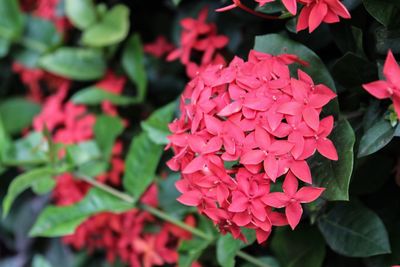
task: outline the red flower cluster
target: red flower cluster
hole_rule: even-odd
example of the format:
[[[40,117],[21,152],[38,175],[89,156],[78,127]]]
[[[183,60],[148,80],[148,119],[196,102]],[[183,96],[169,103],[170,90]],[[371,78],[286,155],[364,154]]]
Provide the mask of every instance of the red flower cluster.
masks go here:
[[[291,77],[288,66],[293,63],[304,63],[295,56],[286,54],[275,56],[255,51],[251,51],[247,62],[237,57],[226,67],[219,65],[209,66],[189,82],[181,98],[181,117],[170,124],[170,129],[173,134],[168,138],[175,155],[167,164],[172,170],[181,171],[182,176],[176,185],[182,195],[177,199],[183,204],[196,207],[217,224],[222,232],[231,232],[235,238],[242,238],[240,227],[256,229],[258,241],[262,242],[267,239],[272,227],[289,223],[292,228],[296,227],[302,215],[301,203],[313,202],[325,189],[308,186],[302,187],[298,191],[298,179],[307,184],[313,183],[307,160],[317,151],[330,160],[338,160],[337,152],[333,144],[327,137],[333,129],[333,116],[320,119],[321,109],[336,96],[328,87],[322,84],[314,84],[312,78],[302,71],[298,69],[298,79]],[[286,174],[283,184],[283,192],[276,191],[281,182],[279,178]],[[278,212],[280,208],[285,208],[285,213]]]
[[[173,264],[178,261],[177,247],[182,240],[191,238],[190,234],[168,223],[158,221],[147,212],[134,209],[117,215],[109,212],[101,213],[91,217],[77,228],[74,234],[63,238],[64,242],[72,246],[76,249],[101,250],[105,251],[108,261],[113,262],[117,258],[133,267]],[[96,117],[88,112],[87,108],[82,105],[76,105],[66,99],[69,88],[68,84],[64,84],[54,95],[48,97],[44,102],[42,112],[35,118],[33,127],[37,131],[41,131],[45,125],[54,135],[55,142],[65,144],[73,144],[93,139],[93,127]],[[67,173],[59,176],[53,194],[53,198],[56,204],[61,206],[74,204],[83,199],[90,188],[89,184],[75,179],[72,175]],[[121,141],[116,141],[112,153],[110,170],[97,176],[97,181],[113,186],[120,186],[124,170],[124,162],[122,158],[123,148]],[[95,85],[104,90],[118,94],[122,92],[126,79],[115,75],[109,71],[103,80]],[[141,202],[154,207],[158,205],[157,187],[153,184],[142,197]],[[104,102],[101,107],[105,113],[115,116],[119,113],[114,105],[108,102]],[[159,228],[158,232],[147,232],[145,228],[150,225]],[[185,221],[194,227],[196,221],[190,215]]]
[[[215,24],[206,22],[208,11],[207,9],[203,9],[200,13],[198,19],[189,18],[185,18],[181,20],[182,29],[180,47],[170,53],[167,58],[168,61],[172,61],[179,58],[182,64],[186,66],[187,75],[190,77],[194,77],[196,73],[200,71],[210,64],[225,64],[225,59],[217,52],[226,46],[229,40],[226,36],[217,34],[217,29]],[[200,53],[199,63],[196,63],[196,53]]]
[[[340,17],[347,19],[351,18],[350,14],[344,5],[338,0],[281,0],[286,9],[293,15],[297,15],[298,4],[304,5],[301,9],[297,24],[297,32],[308,28],[310,33],[314,31],[322,22],[327,23],[336,23],[340,21]],[[219,11],[224,11],[239,7],[247,11],[252,13],[257,14],[257,12],[253,11],[242,4],[240,0],[233,0],[233,4],[223,8],[216,10]],[[276,1],[274,0],[254,0],[260,5],[258,6],[263,6],[267,4]],[[259,15],[263,17],[262,13]]]
[[[397,114],[398,118],[400,118],[400,67],[396,61],[391,51],[389,51],[386,59],[383,71],[384,77],[385,75],[386,80],[380,80],[369,83],[363,85],[363,88],[375,97],[381,99],[391,98],[393,102],[394,108]]]

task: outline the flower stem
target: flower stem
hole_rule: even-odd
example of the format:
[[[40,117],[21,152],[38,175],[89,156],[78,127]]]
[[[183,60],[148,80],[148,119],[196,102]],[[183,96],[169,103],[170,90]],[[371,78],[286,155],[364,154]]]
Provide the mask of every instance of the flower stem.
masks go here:
[[[228,6],[224,8],[217,9],[217,12],[221,12],[233,9],[235,7],[237,7],[253,15],[266,19],[273,19],[271,20],[278,19],[283,19],[279,16],[275,16],[269,15],[255,11],[242,3],[241,0],[232,0],[233,2],[233,4]]]
[[[206,233],[179,220],[164,212],[158,209],[148,205],[144,204],[139,204],[140,208],[148,212],[154,216],[162,220],[166,221],[179,227],[182,229],[187,231],[198,237],[209,241],[213,241],[213,237]],[[81,180],[86,182],[93,186],[106,192],[128,203],[133,204],[136,202],[134,198],[127,194],[113,188],[105,184],[99,182],[87,176],[75,173],[74,176]],[[258,267],[270,267],[268,264],[264,263],[250,255],[242,251],[238,251],[237,256],[253,264]]]

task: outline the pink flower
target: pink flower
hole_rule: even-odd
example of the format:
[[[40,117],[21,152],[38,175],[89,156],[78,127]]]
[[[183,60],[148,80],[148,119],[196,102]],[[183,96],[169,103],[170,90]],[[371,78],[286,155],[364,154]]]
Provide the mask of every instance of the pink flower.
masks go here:
[[[264,197],[264,203],[272,207],[279,208],[285,207],[285,212],[290,226],[293,230],[296,227],[300,220],[301,216],[303,212],[302,207],[300,203],[307,203],[311,202],[315,200],[321,195],[324,190],[323,188],[307,187],[302,187],[298,192],[298,181],[294,175],[289,171],[283,184],[283,193],[278,192],[274,192]]]
[[[372,82],[367,84],[363,84],[363,88],[375,97],[379,99],[383,99],[390,98],[392,99],[395,110],[400,119],[400,68],[393,55],[391,51],[389,51],[386,59],[383,71],[384,77],[385,75],[386,80],[380,80]]]
[[[301,10],[298,20],[297,27],[297,32],[308,28],[310,33],[314,31],[322,22],[329,23],[334,23],[339,22],[340,17],[347,19],[351,18],[350,14],[344,5],[338,0],[299,0],[297,1],[305,6]]]
[[[145,52],[158,58],[162,58],[163,57],[174,49],[174,45],[168,42],[166,38],[163,36],[158,36],[154,42],[153,43],[149,43],[144,45],[144,52]]]
[[[336,96],[329,88],[322,84],[314,84],[312,78],[302,71],[298,72],[297,78],[291,77],[289,65],[295,63],[307,64],[294,55],[283,55],[275,56],[251,50],[248,61],[235,57],[228,66],[218,65],[209,65],[199,72],[187,85],[181,97],[180,116],[169,127],[172,133],[169,137],[170,143],[166,148],[172,148],[175,156],[167,163],[170,168],[181,173],[181,179],[175,183],[180,194],[178,201],[186,205],[197,207],[200,213],[210,218],[220,229],[222,233],[231,232],[234,237],[244,239],[240,227],[255,229],[258,242],[263,242],[268,238],[273,226],[281,226],[290,223],[293,228],[298,224],[302,213],[301,204],[315,200],[323,190],[308,186],[298,189],[298,180],[308,184],[312,184],[312,176],[307,160],[318,151],[321,155],[333,160],[338,158],[335,147],[328,137],[333,127],[333,117],[320,118],[322,109],[332,99]],[[283,193],[270,193],[270,185],[274,183],[279,186],[278,181],[286,174]],[[276,205],[276,195],[281,201],[280,206]],[[286,213],[276,210],[286,206]]]

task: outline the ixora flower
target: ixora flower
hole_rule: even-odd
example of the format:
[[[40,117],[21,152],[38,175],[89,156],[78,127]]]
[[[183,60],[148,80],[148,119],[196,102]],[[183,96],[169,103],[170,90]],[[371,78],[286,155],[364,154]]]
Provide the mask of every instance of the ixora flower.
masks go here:
[[[222,65],[210,65],[189,82],[181,98],[180,117],[174,120],[169,126],[172,133],[169,137],[171,147],[175,155],[167,164],[173,170],[181,172],[181,178],[175,185],[182,194],[177,200],[186,205],[196,206],[201,213],[209,217],[218,226],[222,233],[231,232],[235,238],[244,238],[240,229],[244,227],[256,230],[257,238],[260,243],[267,239],[273,226],[280,226],[288,224],[294,229],[302,217],[302,203],[312,202],[320,196],[324,189],[312,186],[312,175],[307,161],[317,150],[322,156],[335,161],[339,158],[333,143],[328,139],[333,127],[333,116],[320,118],[322,108],[337,95],[324,84],[314,84],[312,78],[303,71],[298,70],[298,78],[290,76],[289,65],[295,63],[306,64],[296,56],[286,54],[275,56],[251,50],[247,61],[237,57],[226,67]]]
[[[338,0],[282,0],[282,3],[289,12],[293,15],[297,15],[298,3],[302,6],[298,20],[297,27],[297,32],[309,28],[310,33],[314,31],[322,22],[327,23],[336,23],[340,21],[340,17],[347,19],[352,18],[346,7]],[[238,7],[246,11],[255,15],[269,19],[280,19],[280,16],[275,16],[267,15],[263,13],[257,12],[242,4],[240,0],[232,0],[233,4],[227,6],[216,10],[220,12],[229,10]],[[274,0],[254,0],[260,7],[276,1]]]
[[[369,83],[363,85],[363,88],[376,98],[381,99],[391,98],[396,112],[400,119],[400,67],[396,61],[391,51],[389,51],[387,56],[383,70],[383,73],[386,79],[387,80],[380,80]]]

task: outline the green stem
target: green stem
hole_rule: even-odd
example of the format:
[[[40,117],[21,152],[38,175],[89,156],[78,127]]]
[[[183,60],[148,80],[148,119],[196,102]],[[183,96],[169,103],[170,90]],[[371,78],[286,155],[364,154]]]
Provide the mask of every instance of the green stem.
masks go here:
[[[210,241],[214,240],[210,235],[177,219],[162,211],[153,207],[144,204],[140,204],[139,207],[144,210],[148,212],[154,216],[160,219],[171,223],[187,231],[200,238]],[[85,181],[91,185],[111,194],[116,197],[131,204],[135,204],[135,199],[129,195],[113,188],[105,184],[100,183],[93,179],[92,178],[75,173],[75,176],[81,180]],[[253,264],[258,267],[270,267],[269,265],[264,263],[250,255],[242,251],[238,251],[237,256]]]
[[[238,251],[236,255],[241,258],[247,261],[248,262],[253,264],[258,267],[271,267],[271,266],[248,254],[242,251]]]

